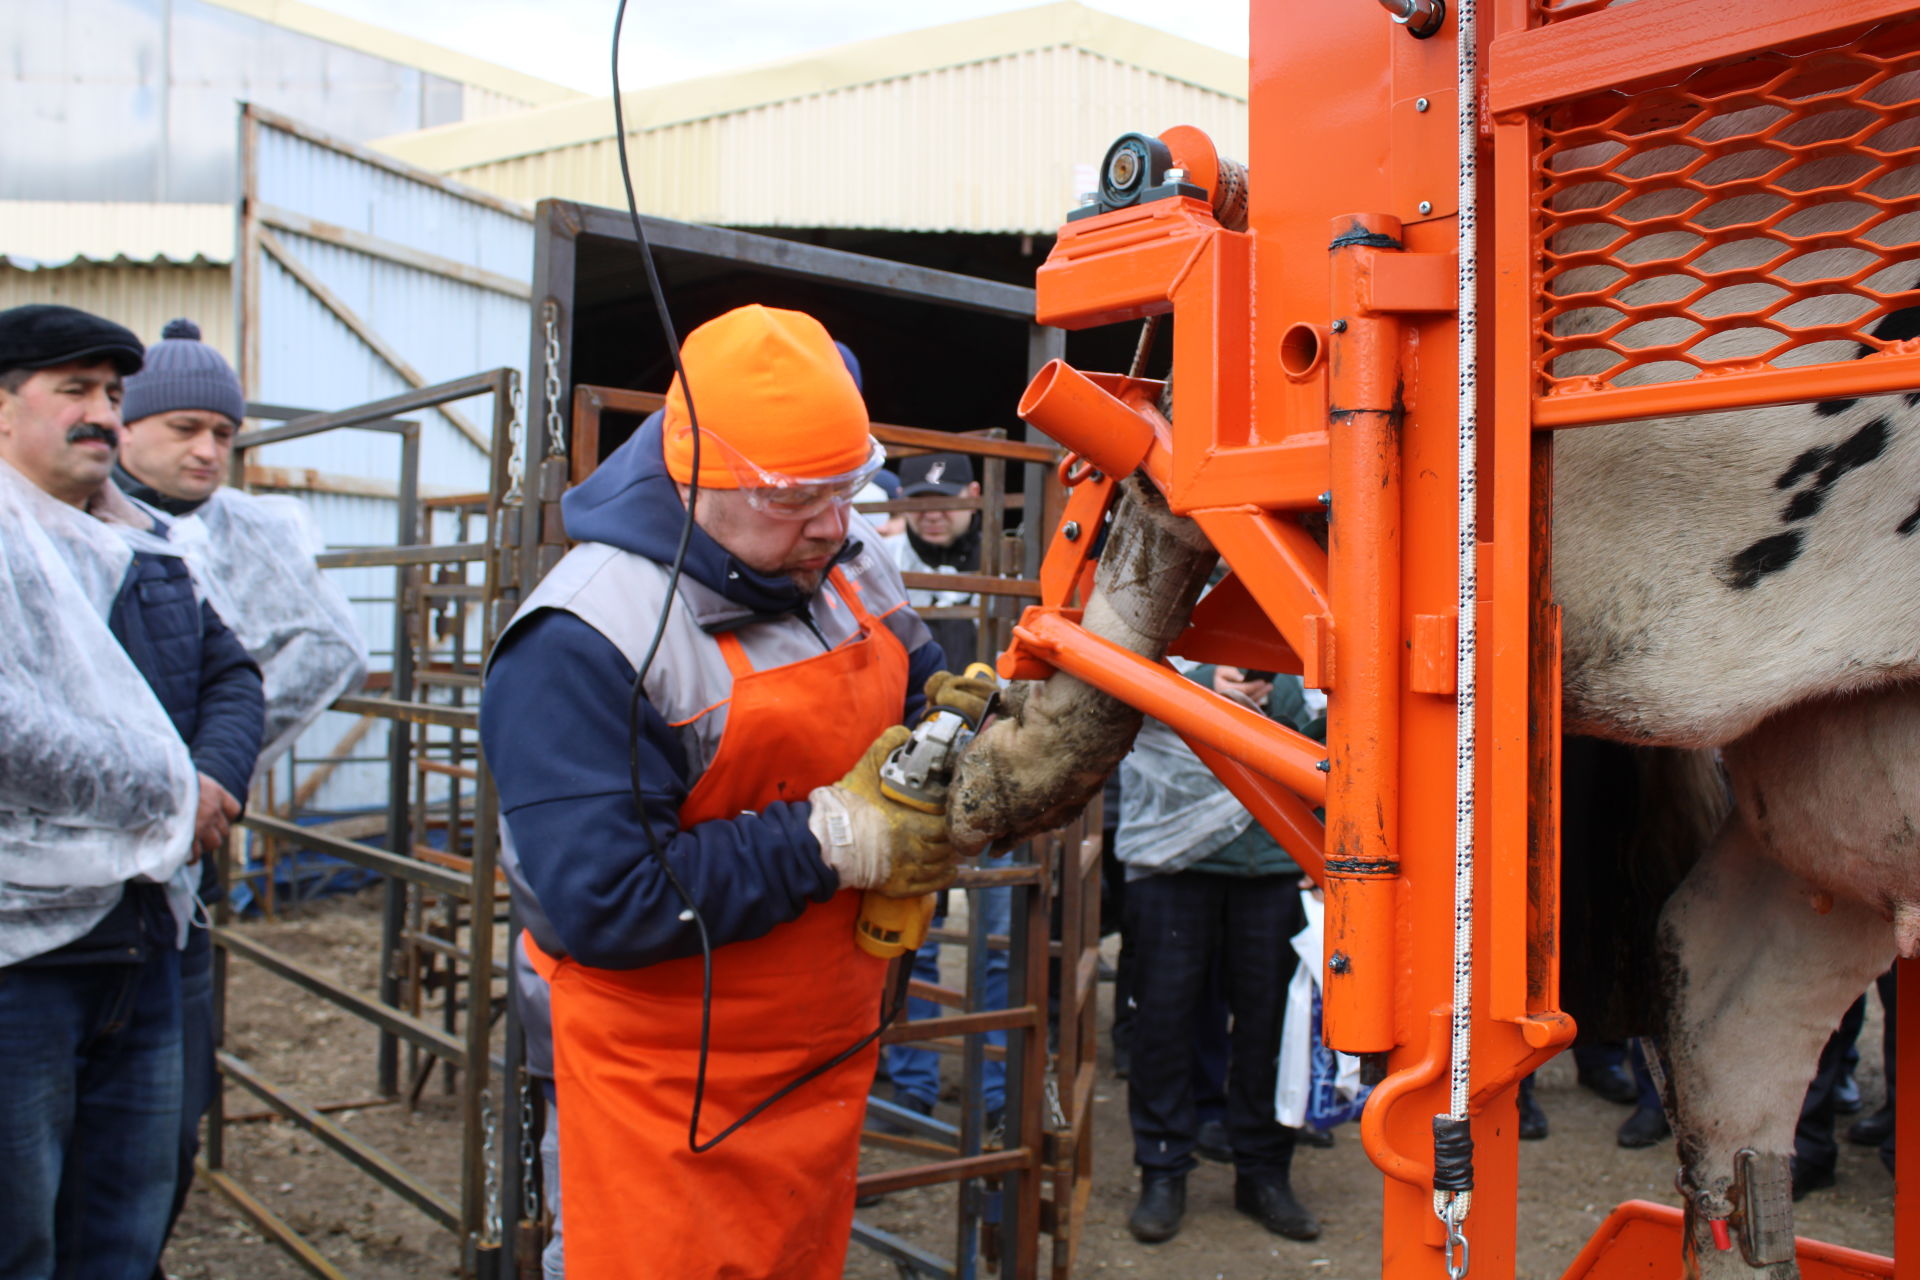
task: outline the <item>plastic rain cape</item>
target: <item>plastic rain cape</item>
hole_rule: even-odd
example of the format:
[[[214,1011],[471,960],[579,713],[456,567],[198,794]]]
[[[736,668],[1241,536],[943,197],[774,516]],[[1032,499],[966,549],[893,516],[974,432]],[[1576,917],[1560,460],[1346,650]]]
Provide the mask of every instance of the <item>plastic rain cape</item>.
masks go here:
[[[324,545],[304,505],[292,497],[252,495],[222,488],[193,513],[173,519],[168,537],[176,552],[185,557],[214,609],[262,669],[266,709],[263,745],[253,774],[256,782],[333,700],[358,686],[366,674],[368,655],[347,599],[316,567],[314,557]]]
[[[47,951],[83,935],[120,899],[123,881],[139,878],[166,883],[184,866],[191,850],[200,784],[191,756],[153,692],[109,629],[108,617],[136,550],[173,554],[158,535],[103,521],[51,497],[0,462],[0,967]]]
[[[1182,870],[1226,846],[1252,823],[1252,815],[1166,724],[1148,716],[1121,766],[1121,814],[1115,848],[1116,857],[1138,873],[1164,874]],[[1174,657],[1173,665],[1184,674],[1201,664]]]

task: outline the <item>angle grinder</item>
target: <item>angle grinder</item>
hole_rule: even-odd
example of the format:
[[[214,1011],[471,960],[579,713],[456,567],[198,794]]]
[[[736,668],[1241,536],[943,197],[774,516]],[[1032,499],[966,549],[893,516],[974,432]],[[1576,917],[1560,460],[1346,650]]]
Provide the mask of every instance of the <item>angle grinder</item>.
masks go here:
[[[987,704],[977,720],[971,720],[954,707],[932,705],[906,741],[889,755],[880,768],[880,788],[885,797],[926,813],[943,813],[957,764],[980,727],[994,710],[997,694]],[[859,948],[883,960],[917,949],[925,940],[938,895],[930,894],[907,898],[889,897],[870,890],[864,896],[854,935]],[[996,679],[996,672],[984,663],[973,663],[964,675]]]

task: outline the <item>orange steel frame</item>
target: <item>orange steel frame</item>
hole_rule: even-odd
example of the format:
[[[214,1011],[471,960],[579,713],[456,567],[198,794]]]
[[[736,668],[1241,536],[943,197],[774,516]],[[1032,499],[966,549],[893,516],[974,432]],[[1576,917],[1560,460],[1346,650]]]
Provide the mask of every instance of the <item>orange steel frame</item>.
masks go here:
[[[1247,232],[1223,230],[1205,200],[1172,197],[1067,223],[1037,281],[1037,321],[1075,329],[1165,314],[1173,316],[1173,421],[1157,412],[1163,383],[1048,365],[1023,398],[1020,415],[1075,452],[1061,468],[1070,496],[1041,574],[1042,602],[1027,610],[1000,665],[1004,676],[1035,679],[1061,669],[1171,724],[1327,890],[1325,1029],[1334,1048],[1383,1057],[1386,1074],[1360,1124],[1365,1149],[1384,1175],[1383,1276],[1444,1275],[1443,1232],[1432,1210],[1432,1116],[1448,1111],[1457,631],[1457,419],[1455,22],[1417,41],[1370,3],[1254,0],[1251,48],[1251,217]],[[1601,0],[1482,0],[1482,96],[1476,923],[1471,1082],[1477,1192],[1467,1226],[1474,1273],[1514,1274],[1517,1082],[1572,1040],[1573,1021],[1557,1009],[1559,634],[1550,588],[1551,429],[1627,418],[1920,387],[1920,354],[1903,346],[1858,361],[1782,370],[1751,364],[1712,369],[1713,378],[1643,388],[1554,381],[1546,361],[1540,150],[1546,109],[1569,99],[1654,83],[1912,13],[1913,0],[1655,0],[1608,9]],[[1092,541],[1119,478],[1139,469],[1209,536],[1232,573],[1200,605],[1175,654],[1299,674],[1331,698],[1326,748],[1085,632],[1078,624]],[[1678,1267],[1678,1215],[1654,1206],[1624,1206],[1568,1275]],[[1185,127],[1163,135],[1190,180],[1210,187],[1216,159],[1205,136]],[[1891,1274],[1887,1260],[1809,1245],[1808,1273]],[[1920,1186],[1920,1091],[1900,1109],[1902,1186]],[[1898,1225],[1907,1274],[1920,1262],[1920,1211]],[[1325,510],[1330,522],[1325,549],[1298,517]],[[1903,1000],[1920,1004],[1919,971],[1902,983]],[[1907,1042],[1920,1042],[1918,1015],[1902,1020]]]

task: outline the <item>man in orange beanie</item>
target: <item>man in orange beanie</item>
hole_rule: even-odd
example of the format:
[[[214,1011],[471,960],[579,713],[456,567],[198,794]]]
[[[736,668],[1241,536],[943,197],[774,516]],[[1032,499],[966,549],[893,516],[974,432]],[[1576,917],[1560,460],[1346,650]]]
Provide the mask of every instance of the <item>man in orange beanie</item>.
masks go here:
[[[859,390],[825,328],[806,314],[748,305],[694,329],[681,348],[689,389],[676,377],[665,406],[562,502],[568,535],[579,543],[528,598],[493,653],[482,706],[482,738],[501,796],[507,862],[533,965],[550,981],[568,1275],[574,1280],[712,1275],[824,1279],[841,1275],[853,1207],[859,1133],[876,1046],[844,1055],[877,1027],[884,965],[854,946],[861,890],[909,897],[944,887],[955,873],[943,815],[921,813],[882,796],[876,771],[928,701],[981,696],[950,674],[877,535],[850,505],[882,460]],[[703,1146],[786,1085],[812,1073],[711,1150],[691,1151],[688,1131],[700,1093],[696,1140]],[[701,934],[712,947],[711,1004],[705,1002]],[[669,573],[685,535],[679,581]]]

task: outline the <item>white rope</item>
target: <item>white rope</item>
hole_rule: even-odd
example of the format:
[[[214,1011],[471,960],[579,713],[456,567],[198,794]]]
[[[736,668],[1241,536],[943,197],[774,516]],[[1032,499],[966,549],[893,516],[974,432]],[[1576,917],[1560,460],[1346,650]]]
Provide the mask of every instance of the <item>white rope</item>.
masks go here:
[[[1477,27],[1474,0],[1454,0],[1457,50],[1458,137],[1458,467],[1459,587],[1458,602],[1454,941],[1450,1065],[1450,1118],[1464,1121],[1469,1116],[1474,899],[1476,650],[1477,644],[1477,143]],[[1470,1207],[1471,1193],[1435,1192],[1435,1212],[1456,1229]]]

